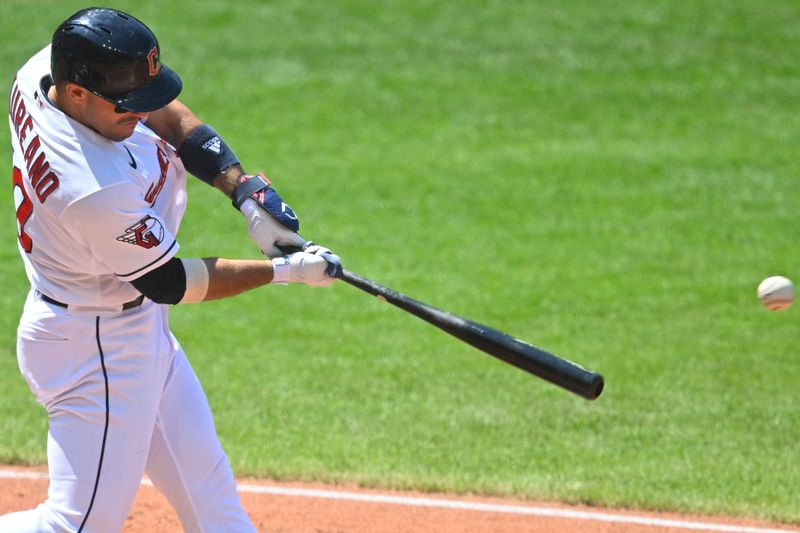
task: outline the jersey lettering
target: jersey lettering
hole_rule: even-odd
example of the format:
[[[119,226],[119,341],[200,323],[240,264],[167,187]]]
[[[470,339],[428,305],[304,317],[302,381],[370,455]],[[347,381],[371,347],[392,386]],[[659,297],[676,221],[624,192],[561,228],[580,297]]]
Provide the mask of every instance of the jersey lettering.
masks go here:
[[[27,110],[24,102],[20,102],[16,109],[16,111],[14,115],[14,119],[15,129],[18,134],[19,128],[23,121],[27,113]]]
[[[24,143],[27,136],[27,131],[32,130],[33,126],[32,118],[29,114],[21,126],[21,127],[18,133],[18,136],[21,143]]]
[[[166,153],[158,146],[156,145],[158,161],[160,169],[160,176],[158,182],[155,184],[151,184],[145,196],[145,200],[149,203],[151,207],[155,204],[157,198],[165,184],[170,163]]]
[[[31,253],[33,246],[31,237],[25,233],[25,225],[32,214],[33,208],[32,202],[26,192],[24,187],[22,173],[19,168],[14,167],[12,175],[13,189],[13,193],[15,204],[17,222],[18,236],[19,243],[26,253]]]
[[[59,187],[59,181],[55,173],[51,171],[34,185],[35,189],[36,195],[40,203],[44,203],[48,196]]]
[[[29,169],[33,170],[32,165],[32,161],[37,152],[41,146],[40,140],[38,136],[35,136],[31,141],[25,151],[24,156],[27,166]],[[37,168],[43,164],[42,173],[48,166],[49,168],[49,163],[45,162],[44,154],[41,154],[37,161]]]
[[[9,103],[9,116],[13,119],[15,113],[14,109],[15,110],[21,97],[21,92],[18,87],[16,83],[16,79],[15,79],[12,90]]]
[[[21,97],[21,92],[15,82],[11,93],[9,114],[13,119],[14,129],[20,144],[20,148],[24,150],[23,155],[26,164],[27,174],[39,202],[44,203],[50,194],[57,190],[60,184],[58,176],[51,168],[42,149],[41,142],[33,127],[33,121]],[[34,134],[27,146],[23,145],[28,138],[28,131]]]

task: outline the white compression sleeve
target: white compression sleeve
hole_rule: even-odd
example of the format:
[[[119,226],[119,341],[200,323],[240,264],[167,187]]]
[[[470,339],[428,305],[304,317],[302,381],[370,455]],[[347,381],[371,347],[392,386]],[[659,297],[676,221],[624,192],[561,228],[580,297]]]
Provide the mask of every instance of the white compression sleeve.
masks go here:
[[[207,267],[204,261],[198,258],[192,258],[186,259],[180,258],[186,274],[186,289],[183,297],[179,303],[181,304],[188,303],[197,303],[203,301],[207,293],[209,284],[209,276]]]

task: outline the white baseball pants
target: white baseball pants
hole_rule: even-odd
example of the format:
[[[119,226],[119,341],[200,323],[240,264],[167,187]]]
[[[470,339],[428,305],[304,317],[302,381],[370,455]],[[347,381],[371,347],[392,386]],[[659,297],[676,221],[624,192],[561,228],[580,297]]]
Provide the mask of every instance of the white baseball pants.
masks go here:
[[[137,308],[101,315],[66,309],[43,301],[33,291],[28,297],[18,331],[18,360],[21,371],[40,404],[46,408],[50,420],[47,447],[50,482],[47,500],[36,508],[0,517],[0,532],[29,533],[111,533],[120,531],[130,510],[144,471],[173,505],[186,532],[252,532],[256,531],[241,505],[232,471],[217,437],[207,399],[179,343],[168,329],[167,307],[147,301]]]

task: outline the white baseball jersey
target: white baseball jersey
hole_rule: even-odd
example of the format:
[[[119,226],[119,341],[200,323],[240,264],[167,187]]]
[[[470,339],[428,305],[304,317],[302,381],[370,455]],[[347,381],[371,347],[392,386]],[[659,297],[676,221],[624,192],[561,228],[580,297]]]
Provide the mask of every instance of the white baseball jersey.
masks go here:
[[[166,262],[177,253],[179,246],[175,237],[186,205],[185,170],[174,148],[140,122],[132,136],[122,142],[114,142],[67,116],[47,99],[47,90],[50,84],[50,49],[49,45],[29,60],[18,73],[12,86],[9,109],[13,151],[14,195],[18,227],[19,247],[29,279],[34,289],[60,302],[91,308],[116,307],[140,295],[129,282]]]

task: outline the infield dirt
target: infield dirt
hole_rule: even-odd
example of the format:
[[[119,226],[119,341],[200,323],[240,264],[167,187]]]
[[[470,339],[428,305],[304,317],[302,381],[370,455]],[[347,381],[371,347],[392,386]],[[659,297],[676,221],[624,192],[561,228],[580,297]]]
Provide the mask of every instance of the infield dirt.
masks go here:
[[[712,529],[687,528],[524,515],[464,509],[451,509],[335,499],[242,492],[242,501],[259,531],[313,533],[395,532],[400,533],[543,533],[549,532],[568,533],[673,533],[681,531],[716,531]],[[639,517],[688,521],[734,526],[730,531],[747,531],[747,527],[799,531],[793,528],[751,520],[742,520],[723,517],[706,517],[558,505],[549,502],[544,504],[530,501],[442,494],[376,491],[350,486],[329,486],[247,479],[240,479],[241,484],[294,488],[308,488],[328,491],[452,500],[513,506],[559,508],[567,510],[597,512],[625,517]],[[181,532],[179,521],[164,497],[152,487],[142,485],[122,533]],[[0,478],[0,514],[33,507],[46,497],[48,479]],[[2,470],[42,475],[47,472],[41,468],[2,467]]]

